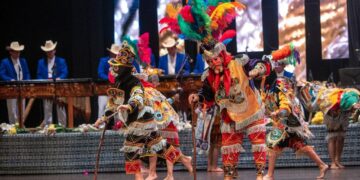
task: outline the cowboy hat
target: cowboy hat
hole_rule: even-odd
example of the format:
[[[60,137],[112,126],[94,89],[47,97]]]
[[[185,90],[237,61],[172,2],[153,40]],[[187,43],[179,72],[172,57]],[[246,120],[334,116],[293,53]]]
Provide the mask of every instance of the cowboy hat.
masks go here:
[[[53,41],[52,40],[48,40],[46,41],[44,46],[41,46],[41,49],[46,52],[51,51],[55,49],[57,45],[57,42],[53,43]]]
[[[9,47],[8,45],[6,48],[6,50],[21,51],[24,49],[24,45],[20,45],[19,42],[15,41],[13,42],[11,42]]]
[[[175,46],[177,45],[177,41],[173,37],[169,36],[170,37],[165,38],[162,43],[161,42],[162,47],[166,48],[170,48]]]
[[[117,54],[118,54],[121,48],[121,46],[117,44],[112,44],[110,50],[108,47],[107,50],[116,55]]]

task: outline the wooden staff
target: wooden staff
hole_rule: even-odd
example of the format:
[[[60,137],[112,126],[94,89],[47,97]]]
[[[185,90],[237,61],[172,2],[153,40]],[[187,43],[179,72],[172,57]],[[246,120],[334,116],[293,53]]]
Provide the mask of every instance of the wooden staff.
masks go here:
[[[96,162],[94,174],[94,180],[97,180],[97,177],[99,166],[100,155],[102,146],[104,141],[106,129],[108,122],[108,120],[117,114],[119,112],[116,112],[114,113],[109,116],[103,117],[102,122],[106,123],[105,124],[103,131],[101,135],[100,140],[98,147],[97,155],[96,158]]]
[[[197,116],[195,112],[196,103],[192,103],[191,106],[192,125],[191,129],[192,131],[192,135],[193,149],[194,147],[193,154],[193,172],[194,180],[198,179],[197,178],[196,173],[196,162],[197,162],[196,158],[197,154],[196,147],[195,128],[195,127],[197,123]]]

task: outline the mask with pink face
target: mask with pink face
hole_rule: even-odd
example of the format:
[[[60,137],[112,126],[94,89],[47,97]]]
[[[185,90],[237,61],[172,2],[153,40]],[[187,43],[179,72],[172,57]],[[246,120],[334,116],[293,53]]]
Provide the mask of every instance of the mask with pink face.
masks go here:
[[[212,71],[213,69],[215,73],[218,74],[223,72],[223,61],[221,57],[216,57],[214,58],[208,59],[206,60],[209,66],[210,69],[211,67]]]

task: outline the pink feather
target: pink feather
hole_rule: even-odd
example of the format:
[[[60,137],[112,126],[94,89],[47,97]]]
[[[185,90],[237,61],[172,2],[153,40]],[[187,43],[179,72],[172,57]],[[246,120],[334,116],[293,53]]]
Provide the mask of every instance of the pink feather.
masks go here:
[[[187,5],[183,7],[179,13],[184,19],[186,22],[190,23],[194,23],[195,20],[194,19],[191,12],[191,6]]]
[[[151,48],[149,46],[149,33],[147,32],[139,36],[138,43],[137,42],[139,56],[142,61],[148,65],[150,64],[151,60]]]
[[[230,37],[230,39],[236,36],[236,31],[231,29],[229,30],[228,30],[224,32],[219,40],[219,41],[223,42],[225,39],[229,39]]]

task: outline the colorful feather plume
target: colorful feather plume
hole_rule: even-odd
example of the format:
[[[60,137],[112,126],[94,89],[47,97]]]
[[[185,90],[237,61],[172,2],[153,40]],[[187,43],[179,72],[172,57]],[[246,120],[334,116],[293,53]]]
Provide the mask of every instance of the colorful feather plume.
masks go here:
[[[169,30],[176,34],[180,34],[181,32],[180,28],[178,24],[178,20],[173,18],[167,17],[162,18],[159,22],[160,24],[164,24],[168,25],[164,27],[160,30],[160,35],[163,31],[168,30]]]
[[[228,42],[226,44],[232,40],[236,35],[236,31],[234,30],[228,30],[224,32],[219,39],[219,41],[224,43],[225,44],[224,42]]]
[[[293,43],[289,43],[291,44],[285,46],[278,50],[272,52],[272,60],[277,61],[283,61],[289,64],[296,66],[296,63],[300,64],[300,57],[299,53],[295,48]]]
[[[159,23],[162,24],[167,25],[160,30],[160,35],[163,31],[168,30],[169,30],[176,34],[181,34],[181,31],[179,26],[178,23],[177,17],[181,8],[181,6],[180,5],[176,5],[176,6],[171,3],[168,3],[166,7],[166,12],[167,16],[161,19],[160,19]]]
[[[211,20],[211,28],[214,30],[222,30],[226,28],[233,20],[236,16],[236,9],[245,9],[245,5],[242,4],[238,2],[229,2],[227,3],[223,3],[217,6],[212,12],[210,16]]]
[[[148,65],[150,65],[151,59],[151,48],[149,46],[149,33],[147,32],[139,36],[139,38],[137,42],[138,51],[139,57],[141,61]]]
[[[210,22],[211,24],[210,18],[206,11],[207,6],[203,0],[192,0],[194,1],[189,1],[189,5],[183,7],[178,16],[178,23],[180,27],[182,34],[184,34],[187,38],[200,41],[205,38],[211,35]]]

